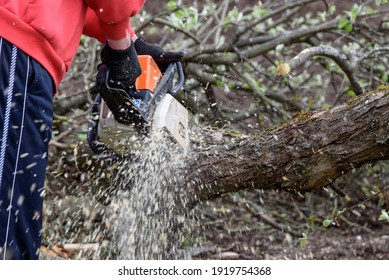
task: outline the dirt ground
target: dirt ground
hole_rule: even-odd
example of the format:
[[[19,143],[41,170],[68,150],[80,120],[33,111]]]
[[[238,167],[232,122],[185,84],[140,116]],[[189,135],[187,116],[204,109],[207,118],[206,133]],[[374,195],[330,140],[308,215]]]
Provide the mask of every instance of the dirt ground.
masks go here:
[[[260,217],[248,212],[231,197],[222,198],[199,205],[187,216],[185,224],[180,233],[181,239],[175,259],[198,259],[207,260],[216,259],[235,260],[348,260],[389,260],[389,223],[378,220],[378,210],[375,206],[376,201],[366,204],[366,209],[359,212],[345,213],[343,219],[339,218],[334,225],[327,228],[322,226],[322,216],[325,211],[319,209],[315,212],[311,212],[306,208],[307,202],[296,201],[293,206],[277,202],[274,198],[274,194],[270,195],[265,194],[262,200],[270,205],[263,206],[261,215],[271,219],[284,230],[275,227]],[[45,204],[46,215],[51,216],[46,221],[44,227],[44,244],[41,259],[113,259],[104,254],[104,246],[115,246],[110,238],[112,227],[110,216],[111,207],[99,205],[91,198],[66,196],[55,202],[47,200]],[[308,235],[307,244],[302,248],[301,241],[303,232]],[[332,209],[332,202],[322,203],[316,207]],[[248,195],[252,203],[255,197]],[[123,211],[118,208],[114,211]],[[300,210],[306,213],[301,215]]]
[[[366,260],[389,260],[389,224],[377,221],[375,217],[368,214],[375,212],[373,209],[366,211],[361,217],[357,217],[353,214],[345,215],[348,219],[338,221],[336,225],[327,228],[321,227],[319,220],[310,225],[299,224],[298,219],[295,220],[297,227],[304,226],[301,230],[301,237],[296,237],[277,229],[275,229],[256,217],[241,213],[241,209],[237,209],[235,205],[222,204],[227,212],[217,218],[209,216],[200,222],[198,227],[204,242],[203,246],[190,249],[194,259],[254,259],[277,260],[355,260],[359,259]],[[300,243],[303,231],[308,234],[307,243],[303,248]],[[221,202],[213,202],[208,211],[215,211],[215,206]],[[286,216],[292,219],[298,213],[290,211]],[[269,213],[275,210],[270,208]]]

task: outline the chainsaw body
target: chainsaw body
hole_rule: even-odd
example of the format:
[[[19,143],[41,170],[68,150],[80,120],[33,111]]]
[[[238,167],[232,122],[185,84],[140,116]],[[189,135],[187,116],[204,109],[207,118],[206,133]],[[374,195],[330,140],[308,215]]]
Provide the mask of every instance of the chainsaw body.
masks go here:
[[[188,118],[188,110],[173,97],[182,89],[184,82],[184,76],[181,64],[177,63],[170,64],[163,75],[151,56],[138,56],[142,71],[136,82],[134,89],[128,90],[113,86],[109,78],[109,68],[103,64],[99,69],[96,81],[96,85],[93,90],[97,93],[92,110],[89,123],[88,138],[89,145],[96,155],[110,149],[121,154],[129,153],[134,149],[141,149],[143,137],[163,133],[167,135],[184,149],[188,148],[189,144]]]

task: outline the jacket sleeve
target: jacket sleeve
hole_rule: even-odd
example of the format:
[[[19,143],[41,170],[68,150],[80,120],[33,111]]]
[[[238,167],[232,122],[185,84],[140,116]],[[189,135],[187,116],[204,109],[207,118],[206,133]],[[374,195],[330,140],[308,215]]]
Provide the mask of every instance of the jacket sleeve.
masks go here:
[[[94,11],[89,8],[87,10],[84,26],[83,29],[83,34],[87,35],[87,36],[95,38],[101,42],[101,43],[105,43],[106,37],[102,32],[100,28],[99,18],[96,15]]]
[[[120,39],[128,35],[133,36],[134,32],[131,27],[130,18],[136,15],[143,7],[145,0],[84,0],[88,7],[87,15],[84,30],[84,34],[94,37],[100,40],[104,37],[103,41],[107,37],[115,40]],[[99,30],[97,30],[97,23],[98,21]]]

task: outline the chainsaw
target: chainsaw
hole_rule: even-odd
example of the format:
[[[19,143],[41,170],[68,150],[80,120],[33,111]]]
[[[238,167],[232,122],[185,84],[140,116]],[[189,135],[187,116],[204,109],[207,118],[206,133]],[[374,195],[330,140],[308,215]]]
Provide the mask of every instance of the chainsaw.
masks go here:
[[[152,137],[162,133],[176,143],[183,149],[189,148],[188,110],[174,97],[182,90],[185,80],[181,62],[171,63],[163,74],[151,56],[139,54],[138,58],[143,72],[137,79],[134,88],[129,90],[112,86],[109,79],[111,69],[106,65],[101,65],[98,72],[95,85],[90,92],[95,95],[93,106],[91,111],[87,138],[89,146],[95,154],[112,151],[117,154],[126,154],[131,153],[133,149],[141,149],[144,137]]]

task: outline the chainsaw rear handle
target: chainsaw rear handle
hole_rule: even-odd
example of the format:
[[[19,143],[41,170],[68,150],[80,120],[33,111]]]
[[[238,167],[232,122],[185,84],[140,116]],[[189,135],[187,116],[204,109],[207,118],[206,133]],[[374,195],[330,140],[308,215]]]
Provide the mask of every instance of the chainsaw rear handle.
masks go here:
[[[103,143],[98,141],[97,139],[98,131],[99,109],[99,107],[101,103],[102,98],[101,98],[100,94],[97,94],[94,101],[90,115],[88,126],[87,140],[90,147],[95,154],[99,154],[103,152],[107,152],[107,148]]]
[[[185,78],[182,65],[180,62],[177,62],[173,64],[176,66],[177,72],[177,80],[173,86],[171,90],[170,94],[174,96],[178,94],[182,88],[185,82]]]

